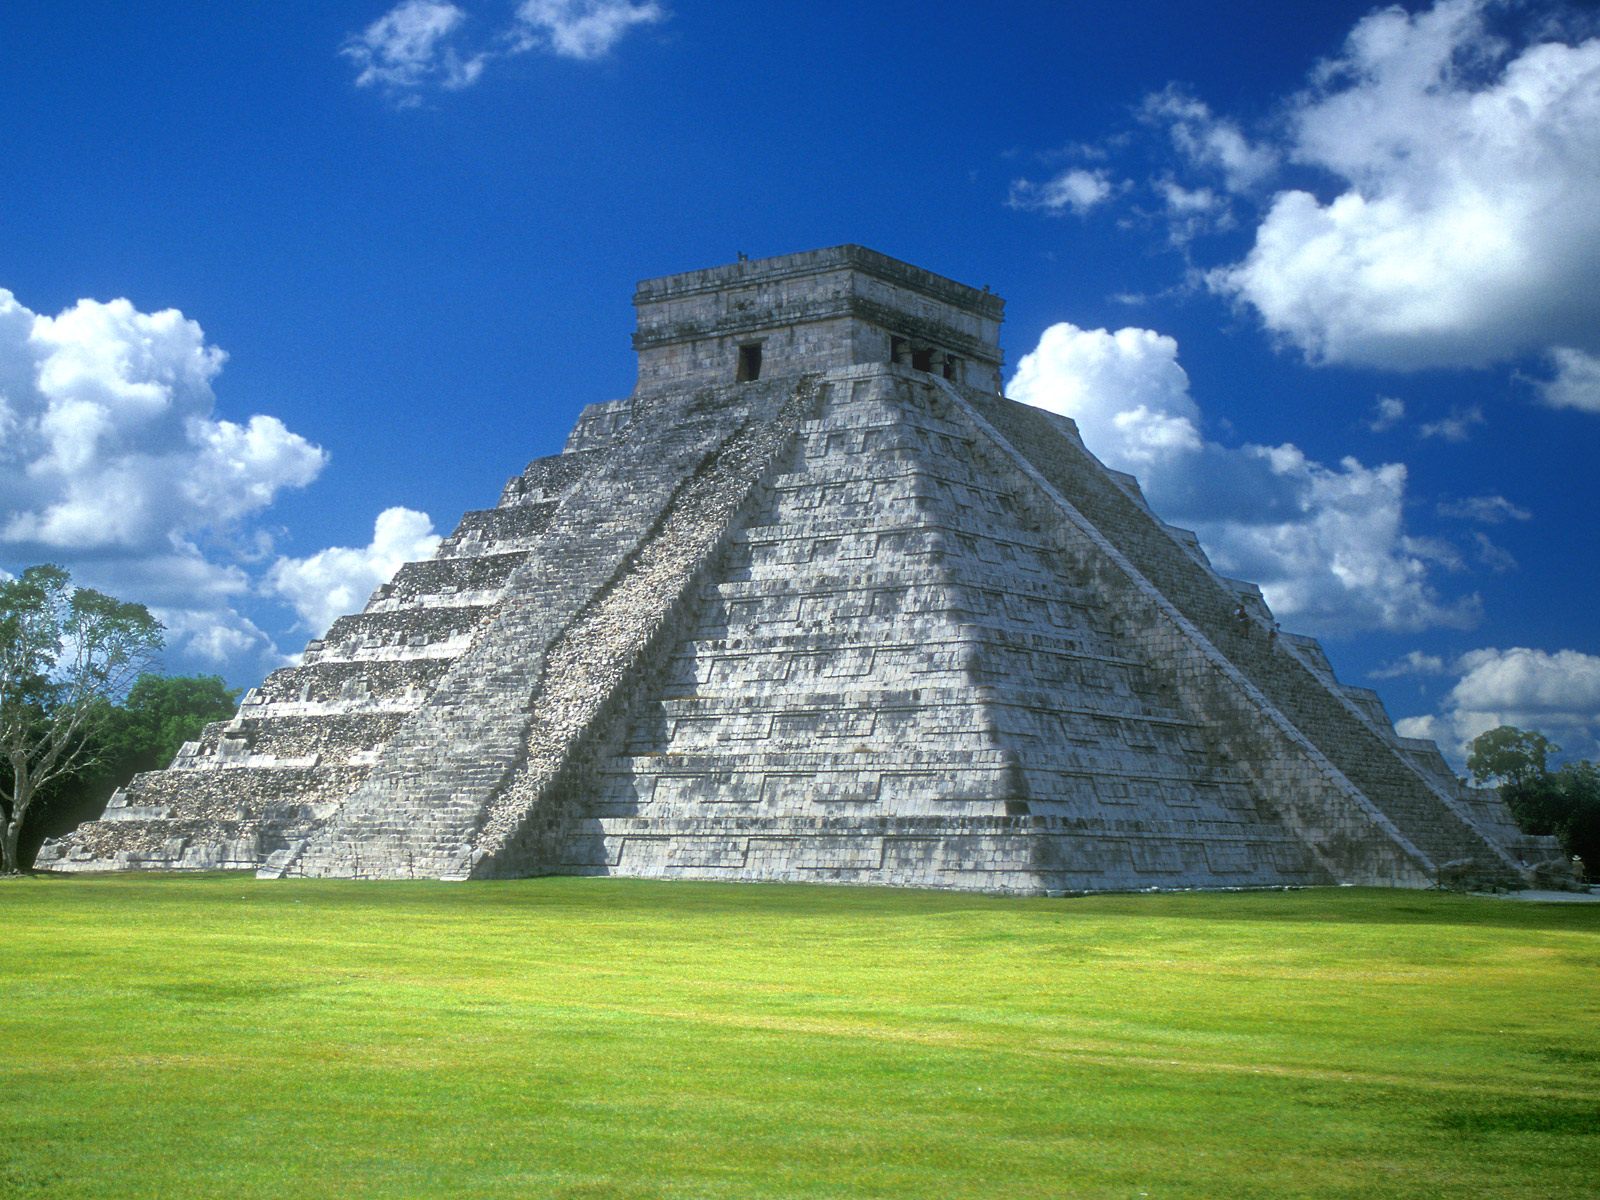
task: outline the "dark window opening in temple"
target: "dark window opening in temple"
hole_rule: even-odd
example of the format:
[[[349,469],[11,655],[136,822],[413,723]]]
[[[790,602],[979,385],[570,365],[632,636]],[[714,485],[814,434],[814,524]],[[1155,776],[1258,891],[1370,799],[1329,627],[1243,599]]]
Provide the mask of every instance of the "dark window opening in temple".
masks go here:
[[[747,382],[759,380],[762,364],[762,347],[760,343],[752,343],[739,346],[738,363],[736,377],[736,382]]]
[[[943,368],[943,374],[946,379],[957,382],[961,382],[963,377],[962,366],[962,360],[954,356],[946,356]]]
[[[929,371],[932,367],[932,359],[934,351],[930,346],[913,350],[911,364],[914,370],[923,371]]]

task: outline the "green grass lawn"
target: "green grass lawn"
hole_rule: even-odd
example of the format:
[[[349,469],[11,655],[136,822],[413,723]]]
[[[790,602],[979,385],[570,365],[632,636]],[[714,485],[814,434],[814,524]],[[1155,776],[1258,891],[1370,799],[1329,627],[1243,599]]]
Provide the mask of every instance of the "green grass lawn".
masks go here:
[[[565,879],[463,884],[276,881],[219,876],[38,878],[0,882],[0,1196],[1000,1197],[1594,1196],[1600,1188],[1600,905],[1541,905],[1436,894],[1347,890],[1018,899],[893,890]]]

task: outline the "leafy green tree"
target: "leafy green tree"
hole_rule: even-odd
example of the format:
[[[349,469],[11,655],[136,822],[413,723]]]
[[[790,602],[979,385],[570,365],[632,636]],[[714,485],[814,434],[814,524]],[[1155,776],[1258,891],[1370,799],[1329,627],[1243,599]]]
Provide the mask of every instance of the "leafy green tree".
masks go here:
[[[1560,747],[1551,743],[1540,733],[1506,725],[1485,732],[1472,740],[1466,764],[1474,779],[1480,785],[1498,779],[1510,784],[1519,784],[1547,774],[1547,757],[1559,752]]]
[[[92,589],[72,587],[69,573],[62,567],[46,564],[27,568],[19,578],[0,581],[0,874],[21,871],[20,843],[25,820],[41,791],[82,770],[95,752],[95,734],[104,724],[114,702],[154,658],[163,644],[162,627],[143,605],[120,601]]]
[[[170,762],[184,742],[196,739],[206,723],[231,717],[237,708],[238,690],[228,688],[221,676],[168,676],[144,673],[135,681],[122,705],[113,715],[105,733],[104,748],[107,764],[114,766],[119,786],[137,772],[159,769]]]
[[[1502,787],[1502,794],[1519,826],[1530,833],[1556,836],[1567,853],[1579,857],[1592,877],[1600,862],[1600,766],[1587,760],[1567,763],[1554,773],[1542,773]]]

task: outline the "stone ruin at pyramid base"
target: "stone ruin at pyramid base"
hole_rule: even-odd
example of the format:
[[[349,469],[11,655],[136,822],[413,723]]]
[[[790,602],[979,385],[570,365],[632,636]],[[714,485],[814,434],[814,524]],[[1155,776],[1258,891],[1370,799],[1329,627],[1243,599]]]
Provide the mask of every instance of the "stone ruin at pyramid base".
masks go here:
[[[632,397],[585,408],[562,454],[536,460],[508,483],[496,507],[468,513],[430,561],[412,563],[307,649],[301,665],[275,672],[163,771],[137,776],[100,819],[45,847],[39,865],[62,871],[249,868],[264,876],[451,879],[562,874],[905,885],[1023,893],[1326,884],[1519,886],[1563,869],[1554,840],[1521,835],[1495,792],[1465,788],[1430,743],[1397,736],[1373,691],[1341,685],[1314,640],[1279,632],[1257,589],[1213,572],[1194,536],[1154,516],[1132,478],[1107,469],[1085,449],[1072,422],[1000,396],[1000,299],[853,245],[650,280],[638,287],[640,381]]]

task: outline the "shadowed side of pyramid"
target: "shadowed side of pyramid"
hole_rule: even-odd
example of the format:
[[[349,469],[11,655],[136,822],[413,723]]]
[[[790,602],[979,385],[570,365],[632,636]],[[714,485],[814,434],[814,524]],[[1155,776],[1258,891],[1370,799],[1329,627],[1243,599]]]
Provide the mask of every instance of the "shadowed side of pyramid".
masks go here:
[[[1374,694],[1340,685],[1315,641],[1278,632],[1257,590],[1215,574],[1194,538],[1151,514],[1132,479],[1106,469],[1083,446],[1072,423],[998,396],[1000,299],[854,246],[651,279],[638,288],[640,384],[631,398],[586,408],[563,454],[534,462],[492,509],[469,515],[433,561],[410,565],[288,671],[278,672],[167,771],[138,777],[102,819],[47,847],[47,863],[65,869],[250,866],[267,874],[453,878],[558,873],[873,883],[1027,892],[1157,887],[1515,882],[1556,853],[1553,841],[1520,836],[1495,794],[1462,787],[1430,744],[1396,737]]]

